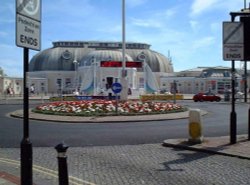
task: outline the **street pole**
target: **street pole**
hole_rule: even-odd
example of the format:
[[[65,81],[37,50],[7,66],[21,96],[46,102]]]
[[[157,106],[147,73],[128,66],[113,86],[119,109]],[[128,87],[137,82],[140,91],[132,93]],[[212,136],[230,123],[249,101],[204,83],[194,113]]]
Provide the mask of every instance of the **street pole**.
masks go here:
[[[121,94],[121,100],[127,100],[128,96],[128,86],[126,78],[126,68],[125,70],[126,64],[125,51],[126,47],[125,36],[125,0],[122,0],[122,63],[121,80],[122,89]]]
[[[125,52],[126,46],[125,39],[126,41],[125,36],[126,33],[124,32],[126,31],[125,24],[125,0],[122,0],[122,68],[123,74],[122,72],[122,77],[125,77],[124,71],[125,69],[125,61],[126,63],[125,58]]]
[[[245,95],[245,100],[243,101],[247,102],[247,61],[245,61],[244,77],[245,79],[244,81],[245,85],[245,89],[244,87],[245,93],[244,91]],[[248,140],[250,140],[250,106],[248,109]],[[246,0],[244,0],[244,10],[246,10]],[[250,9],[250,5],[249,3],[249,7]]]
[[[248,113],[248,140],[250,140],[250,108],[249,106]]]
[[[245,61],[244,64],[244,102],[247,103],[247,61]]]
[[[237,116],[235,112],[235,96],[234,98],[235,92],[235,71],[234,60],[232,60],[232,111],[230,115],[230,143],[232,144],[236,143],[236,118]],[[247,11],[246,6],[246,1],[244,1],[244,9],[240,12],[232,12],[230,13],[231,17],[231,22],[234,22],[236,16],[240,16],[240,18],[244,17],[248,17],[248,19],[250,15],[249,8]],[[244,24],[244,40],[245,44],[247,43],[246,40],[245,35],[246,37],[248,32],[249,33],[248,29],[246,29],[248,24],[244,19],[240,19]],[[248,114],[248,140],[250,140],[250,109],[249,107]],[[245,55],[247,51],[248,51],[246,46],[244,46],[244,50],[246,50],[244,55]],[[246,62],[248,57],[246,56],[244,56],[244,58],[245,62]],[[246,65],[245,63],[245,67],[246,69]],[[247,77],[246,74],[245,77]],[[246,90],[245,91],[246,93]]]
[[[23,52],[23,62],[24,66],[23,71],[23,91],[24,95],[23,102],[23,137],[21,143],[21,185],[32,185],[32,143],[30,142],[29,135],[29,87],[27,87],[27,73],[29,70],[29,49],[24,47]]]
[[[249,20],[250,18],[250,3],[248,9],[246,9],[246,0],[244,0],[244,9],[239,12],[231,12],[230,14],[231,16],[231,20],[233,23],[236,16],[240,16],[240,21],[243,22],[244,26],[244,59],[245,61],[249,60],[249,55],[245,55],[249,53],[249,49],[250,47],[248,44],[249,39],[250,39],[248,34],[249,32],[249,22],[246,20],[244,20],[244,17],[248,17]],[[233,87],[234,87],[235,77],[234,61],[232,61],[232,89],[232,111],[230,117],[230,140],[231,144],[235,143],[236,141],[236,121],[235,104],[235,100],[234,95],[235,91]],[[248,140],[250,140],[250,109],[249,107],[248,114]],[[247,43],[247,47],[246,45]],[[245,77],[247,77],[246,75]]]
[[[236,137],[237,123],[236,125],[237,119],[237,115],[235,111],[235,62],[236,61],[232,60],[232,79],[231,83],[232,89],[232,103],[231,101],[232,106],[232,110],[230,116],[230,142],[231,144],[235,144],[236,142]]]
[[[232,78],[231,82],[232,96],[231,105],[232,109],[230,115],[230,144],[235,144],[236,142],[236,138],[237,130],[236,132],[237,126],[237,115],[235,111],[235,60],[232,60],[231,62],[232,67],[231,71],[232,77],[230,78]],[[231,15],[231,22],[234,22],[235,18],[235,17],[232,13]]]

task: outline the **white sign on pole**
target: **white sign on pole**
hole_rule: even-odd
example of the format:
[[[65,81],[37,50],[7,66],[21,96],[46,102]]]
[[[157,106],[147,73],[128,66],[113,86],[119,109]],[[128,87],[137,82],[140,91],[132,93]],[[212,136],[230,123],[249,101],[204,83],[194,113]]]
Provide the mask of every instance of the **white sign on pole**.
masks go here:
[[[41,43],[40,39],[41,35],[41,24],[40,20],[41,16],[41,11],[40,0],[16,0],[16,45],[20,47],[31,48],[29,49],[40,50],[41,48]]]
[[[239,22],[223,22],[223,60],[227,61],[232,60],[244,60],[244,34],[243,23]]]

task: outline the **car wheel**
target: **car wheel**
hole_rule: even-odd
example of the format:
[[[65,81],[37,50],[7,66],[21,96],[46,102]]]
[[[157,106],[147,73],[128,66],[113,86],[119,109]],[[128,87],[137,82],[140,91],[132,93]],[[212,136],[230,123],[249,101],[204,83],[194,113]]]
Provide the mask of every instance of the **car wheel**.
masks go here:
[[[222,100],[220,99],[215,100],[218,102],[219,102]]]

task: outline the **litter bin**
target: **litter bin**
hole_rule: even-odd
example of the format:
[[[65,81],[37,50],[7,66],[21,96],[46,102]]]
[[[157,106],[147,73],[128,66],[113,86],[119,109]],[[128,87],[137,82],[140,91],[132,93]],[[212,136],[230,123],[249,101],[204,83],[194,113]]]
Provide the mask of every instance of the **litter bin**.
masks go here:
[[[230,101],[230,92],[225,92],[224,97],[224,101]]]

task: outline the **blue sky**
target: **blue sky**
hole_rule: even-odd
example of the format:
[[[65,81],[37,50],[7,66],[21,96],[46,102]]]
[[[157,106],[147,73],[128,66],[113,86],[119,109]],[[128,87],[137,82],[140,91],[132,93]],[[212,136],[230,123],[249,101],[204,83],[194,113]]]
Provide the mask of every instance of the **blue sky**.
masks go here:
[[[170,51],[174,67],[174,71],[179,71],[194,68],[198,66],[231,66],[231,61],[223,61],[222,56],[222,21],[230,21],[230,12],[240,11],[244,6],[244,0],[126,0],[126,41],[147,43],[151,45],[151,49],[168,56],[168,51]],[[122,41],[122,4],[122,0],[42,0],[42,21],[41,38],[42,50],[51,47],[53,41],[67,40],[80,41]],[[0,13],[0,66],[8,76],[13,76],[22,77],[23,65],[23,49],[15,45],[15,0],[1,0]],[[30,50],[30,58],[38,52]],[[236,67],[241,64],[236,63]]]

